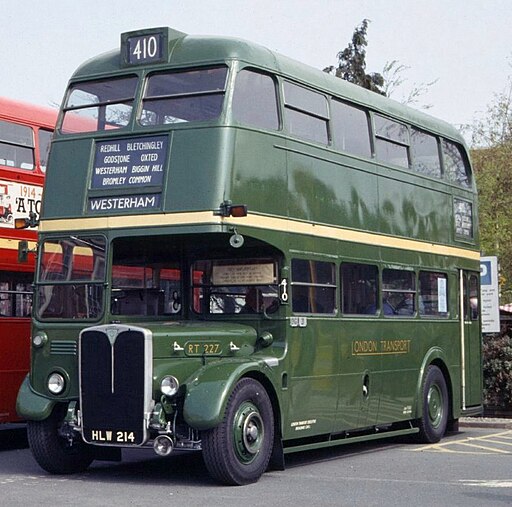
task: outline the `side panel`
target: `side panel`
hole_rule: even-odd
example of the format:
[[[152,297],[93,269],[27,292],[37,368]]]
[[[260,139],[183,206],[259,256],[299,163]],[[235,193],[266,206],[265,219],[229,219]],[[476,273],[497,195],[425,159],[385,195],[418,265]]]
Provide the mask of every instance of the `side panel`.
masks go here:
[[[339,320],[329,320],[325,318],[303,317],[304,327],[293,327],[288,334],[289,340],[288,364],[289,374],[289,402],[286,420],[284,422],[284,439],[293,439],[332,432],[335,420],[339,385],[338,380],[339,362],[337,340],[335,339],[336,329],[340,324]]]
[[[0,422],[10,422],[19,420],[15,409],[17,393],[23,380],[26,375],[29,368],[30,340],[30,319],[26,318],[12,318],[0,317],[0,350],[2,351],[0,355]]]
[[[339,396],[335,432],[344,431],[356,428],[361,428],[375,423],[379,407],[381,386],[379,374],[381,366],[381,359],[379,355],[374,353],[373,335],[371,331],[375,324],[367,321],[363,322],[347,321],[341,323],[344,331],[340,341],[340,359]]]

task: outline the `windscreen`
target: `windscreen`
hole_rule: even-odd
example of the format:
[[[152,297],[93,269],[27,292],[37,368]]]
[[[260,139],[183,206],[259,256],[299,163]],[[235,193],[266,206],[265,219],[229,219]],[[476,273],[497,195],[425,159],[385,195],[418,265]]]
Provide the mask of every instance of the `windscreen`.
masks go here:
[[[73,236],[67,238],[43,241],[39,251],[39,264],[36,288],[37,299],[36,314],[41,320],[78,319],[96,319],[101,316],[103,309],[103,297],[105,277],[105,239],[100,236]]]

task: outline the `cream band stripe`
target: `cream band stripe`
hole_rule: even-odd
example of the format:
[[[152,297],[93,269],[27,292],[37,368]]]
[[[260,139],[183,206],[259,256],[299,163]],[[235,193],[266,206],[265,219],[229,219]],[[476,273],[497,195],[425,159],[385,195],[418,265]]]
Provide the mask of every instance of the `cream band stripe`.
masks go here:
[[[68,219],[46,220],[40,222],[39,228],[40,232],[74,232],[82,230],[100,230],[141,227],[200,225],[230,225],[247,226],[276,231],[308,235],[318,237],[406,250],[449,256],[460,257],[473,260],[480,260],[480,252],[467,249],[431,243],[423,241],[383,235],[375,233],[358,231],[344,228],[303,222],[296,220],[252,214],[242,218],[223,217],[216,215],[210,211],[200,212],[119,216]]]
[[[20,240],[22,239],[16,239],[0,238],[0,249],[18,250],[18,245]],[[28,248],[33,250],[36,246],[36,242],[34,241],[28,241]]]

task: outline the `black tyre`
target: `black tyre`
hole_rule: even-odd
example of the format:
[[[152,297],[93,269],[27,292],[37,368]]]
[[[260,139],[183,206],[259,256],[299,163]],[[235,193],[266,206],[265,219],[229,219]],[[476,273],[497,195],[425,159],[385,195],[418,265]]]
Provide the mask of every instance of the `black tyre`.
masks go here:
[[[202,440],[203,458],[207,468],[212,476],[220,482],[231,485],[243,485],[257,481],[267,468],[272,451],[274,436],[274,419],[272,405],[268,395],[262,385],[254,379],[244,378],[239,381],[231,394],[226,407],[223,421],[217,427],[202,433]]]
[[[428,368],[423,381],[422,392],[423,415],[418,422],[419,431],[418,440],[424,443],[436,443],[442,438],[446,431],[448,419],[448,393],[444,376],[438,367],[431,365]]]
[[[86,444],[81,440],[76,439],[71,443],[59,433],[66,411],[66,405],[57,405],[50,416],[46,419],[42,421],[28,421],[27,426],[27,434],[30,447],[33,455],[38,464],[46,471],[53,474],[70,474],[84,471],[90,465],[94,458],[92,447]]]

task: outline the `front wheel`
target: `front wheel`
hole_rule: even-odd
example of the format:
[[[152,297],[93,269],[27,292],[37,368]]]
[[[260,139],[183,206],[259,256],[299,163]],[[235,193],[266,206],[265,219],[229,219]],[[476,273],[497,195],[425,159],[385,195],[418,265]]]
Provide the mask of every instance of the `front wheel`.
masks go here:
[[[202,445],[204,461],[211,475],[222,483],[233,485],[243,485],[257,481],[267,468],[271,455],[274,437],[274,421],[272,405],[267,393],[261,384],[254,379],[244,378],[237,383],[228,401],[223,421],[216,427],[202,433]]]
[[[60,433],[66,411],[66,405],[57,405],[51,414],[47,419],[40,421],[27,421],[27,434],[30,447],[33,455],[38,464],[46,471],[53,474],[70,474],[84,471],[90,465],[94,458],[92,447],[86,444],[81,440],[76,439],[71,442]]]
[[[437,443],[442,437],[446,431],[448,420],[448,393],[444,376],[438,366],[430,365],[425,375],[422,386],[422,405],[423,411],[422,416],[418,422],[419,431],[418,440],[424,443]]]

